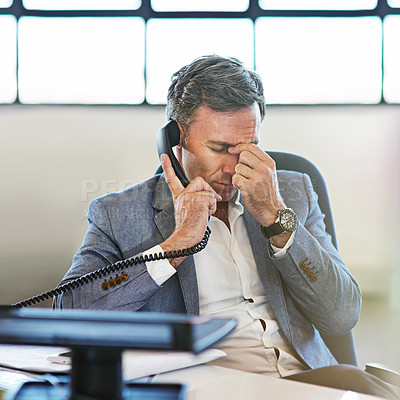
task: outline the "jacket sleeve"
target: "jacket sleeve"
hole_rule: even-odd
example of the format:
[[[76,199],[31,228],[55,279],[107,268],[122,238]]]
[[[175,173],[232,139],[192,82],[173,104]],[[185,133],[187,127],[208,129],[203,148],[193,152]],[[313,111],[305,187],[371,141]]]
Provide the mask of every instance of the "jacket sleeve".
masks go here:
[[[309,176],[302,173],[303,184],[307,198],[307,211],[299,213],[299,223],[294,242],[285,256],[279,259],[273,260],[280,273],[291,296],[301,311],[313,324],[320,332],[330,335],[341,335],[346,333],[354,327],[358,320],[361,309],[361,291],[356,281],[340,257],[332,242],[330,235],[325,232],[324,215],[319,208],[317,195],[314,191]],[[289,200],[285,203],[296,211],[296,201]]]
[[[57,308],[69,308],[113,310],[128,310],[132,311],[139,310],[160,288],[148,273],[145,263],[141,262],[132,267],[102,274],[95,279],[87,279],[87,282],[64,293],[55,301],[53,306]],[[75,279],[122,260],[125,258],[116,241],[106,207],[98,200],[94,200],[89,207],[88,213],[89,227],[81,247],[73,259],[72,265],[59,285],[71,282]],[[140,252],[134,256],[141,256]],[[109,284],[103,285],[104,281]]]

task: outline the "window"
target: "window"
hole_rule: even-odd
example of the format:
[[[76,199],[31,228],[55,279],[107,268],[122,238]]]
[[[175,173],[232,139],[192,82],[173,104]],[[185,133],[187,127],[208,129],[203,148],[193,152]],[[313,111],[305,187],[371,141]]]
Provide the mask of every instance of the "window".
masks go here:
[[[141,0],[23,0],[24,7],[28,9],[53,10],[130,10],[138,9],[141,4]]]
[[[341,18],[266,18],[256,20],[256,68],[264,81],[267,103],[279,103],[283,104],[298,103],[302,104],[319,103],[378,103],[381,98],[381,20],[377,17]]]
[[[234,56],[244,62],[249,68],[254,68],[254,47],[247,45],[254,42],[253,31],[253,22],[249,19],[210,19],[206,20],[192,19],[150,19],[147,24],[147,58],[146,62],[147,80],[147,101],[151,104],[160,104],[165,103],[169,86],[171,82],[171,75],[184,65],[201,55],[214,54]]]
[[[2,8],[6,8],[11,6],[12,4],[12,0],[0,0],[0,7]]]
[[[144,99],[144,21],[140,18],[61,18],[21,17],[19,24],[19,89],[20,101],[24,103],[43,103],[140,104]]]
[[[285,10],[287,9],[298,10],[351,10],[374,9],[377,4],[377,0],[258,0],[262,9],[272,9]]]
[[[151,7],[156,11],[246,11],[249,6],[249,0],[200,0],[151,0]]]
[[[384,74],[383,91],[385,100],[390,103],[400,103],[400,56],[399,49],[400,27],[400,15],[388,16],[384,19],[384,47],[385,51],[384,62]]]
[[[16,100],[17,94],[16,58],[16,50],[17,48],[16,35],[17,24],[15,16],[5,15],[0,15],[0,94],[0,103],[12,103]]]

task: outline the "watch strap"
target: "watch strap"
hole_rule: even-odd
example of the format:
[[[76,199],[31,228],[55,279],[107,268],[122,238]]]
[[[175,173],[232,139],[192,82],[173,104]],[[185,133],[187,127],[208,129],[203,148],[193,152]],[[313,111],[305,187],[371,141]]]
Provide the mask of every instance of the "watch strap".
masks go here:
[[[261,226],[261,231],[264,237],[268,239],[273,236],[275,236],[283,233],[285,231],[284,230],[280,224],[279,222],[275,222],[275,223],[267,227]]]

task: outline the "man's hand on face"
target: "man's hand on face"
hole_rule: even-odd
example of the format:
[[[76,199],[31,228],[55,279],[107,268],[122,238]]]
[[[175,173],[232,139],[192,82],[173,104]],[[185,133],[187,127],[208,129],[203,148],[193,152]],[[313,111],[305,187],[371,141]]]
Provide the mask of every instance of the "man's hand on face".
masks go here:
[[[173,234],[160,246],[167,252],[176,250],[189,248],[199,243],[203,238],[208,221],[208,217],[215,213],[217,206],[217,202],[223,199],[201,177],[197,177],[185,188],[176,175],[168,155],[164,153],[161,157],[161,164],[165,174],[166,181],[169,186],[173,196],[175,215],[175,228]],[[171,260],[171,264],[176,268],[183,259]]]
[[[267,227],[273,224],[277,218],[279,209],[285,208],[285,206],[279,192],[275,163],[273,159],[255,144],[250,143],[234,145],[228,149],[229,153],[239,155],[238,162],[235,168],[235,173],[232,178],[232,184],[240,190],[245,206],[253,216],[262,225]],[[278,247],[283,247],[290,235],[282,235],[283,237],[272,237],[270,241]]]

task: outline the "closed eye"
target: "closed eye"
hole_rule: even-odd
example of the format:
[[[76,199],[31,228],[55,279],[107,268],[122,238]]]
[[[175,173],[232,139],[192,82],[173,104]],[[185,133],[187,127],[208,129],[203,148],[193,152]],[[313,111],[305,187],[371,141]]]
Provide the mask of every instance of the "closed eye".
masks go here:
[[[210,147],[210,150],[214,152],[219,153],[226,152],[227,150],[227,148],[223,147],[225,148],[214,148]]]
[[[227,153],[230,146],[229,144],[221,143],[210,143],[206,145],[212,152],[219,153]]]

